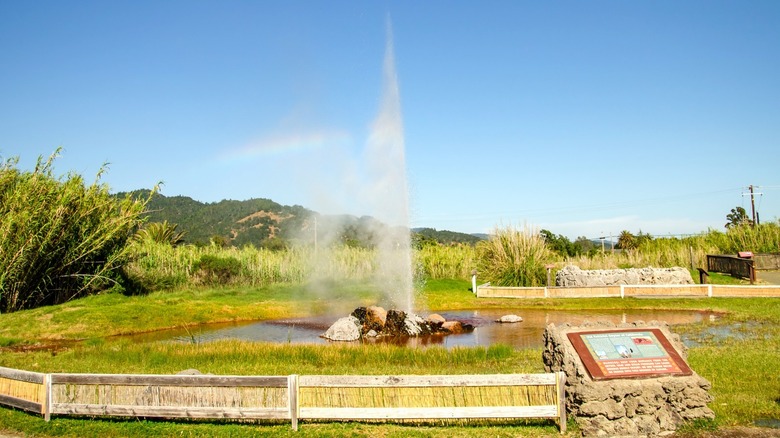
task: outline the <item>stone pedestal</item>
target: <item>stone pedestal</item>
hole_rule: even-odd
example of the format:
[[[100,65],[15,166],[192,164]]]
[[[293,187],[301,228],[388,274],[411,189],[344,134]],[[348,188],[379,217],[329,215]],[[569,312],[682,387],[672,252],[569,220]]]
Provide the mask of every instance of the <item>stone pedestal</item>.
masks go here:
[[[669,331],[668,325],[659,322],[639,323],[627,324],[600,323],[577,326],[550,324],[544,332],[545,348],[543,355],[544,365],[548,372],[564,371],[567,375],[566,388],[567,411],[576,421],[584,436],[660,436],[672,434],[683,422],[703,418],[714,419],[714,412],[706,406],[713,398],[708,392],[711,386],[709,382],[695,373],[684,376],[665,376],[622,378],[603,380],[594,380],[567,335],[572,332],[582,332],[623,328],[647,328],[658,329],[665,335],[681,358],[686,360],[686,350],[679,337]]]

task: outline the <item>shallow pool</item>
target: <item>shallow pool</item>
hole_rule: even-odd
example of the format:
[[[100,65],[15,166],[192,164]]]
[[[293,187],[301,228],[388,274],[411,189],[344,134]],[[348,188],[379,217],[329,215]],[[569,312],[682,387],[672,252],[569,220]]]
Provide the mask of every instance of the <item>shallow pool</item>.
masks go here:
[[[499,343],[520,348],[535,348],[543,346],[543,332],[547,324],[580,324],[584,322],[608,321],[613,323],[662,321],[672,325],[715,321],[718,317],[715,312],[661,310],[609,311],[565,311],[530,309],[491,309],[444,312],[437,312],[448,320],[457,320],[475,326],[474,332],[454,335],[413,338],[380,338],[357,341],[367,343],[388,342],[411,346],[439,345],[449,348],[457,346],[487,346]],[[337,319],[346,315],[340,315],[225,324],[209,324],[187,329],[180,329],[133,336],[136,341],[165,341],[189,343],[198,343],[224,339],[235,339],[248,341],[298,344],[302,343],[323,344],[335,343],[320,337]],[[523,317],[523,322],[508,324],[498,323],[494,321],[506,314],[515,314]]]

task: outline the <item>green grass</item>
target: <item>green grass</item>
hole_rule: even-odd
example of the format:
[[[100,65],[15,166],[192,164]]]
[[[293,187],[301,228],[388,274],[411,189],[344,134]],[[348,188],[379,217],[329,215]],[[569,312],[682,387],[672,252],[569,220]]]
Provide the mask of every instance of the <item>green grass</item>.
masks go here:
[[[48,351],[3,353],[2,366],[43,372],[135,373],[174,374],[184,369],[195,368],[202,372],[223,375],[353,374],[418,374],[425,372],[444,374],[543,373],[540,350],[516,350],[503,344],[486,347],[446,349],[442,347],[433,347],[416,349],[383,344],[368,346],[340,345],[283,345],[231,340],[194,344],[168,343],[138,343],[123,340],[104,344],[98,343],[65,350],[55,354]]]
[[[218,289],[184,289],[175,291],[157,292],[144,296],[127,296],[116,293],[108,293],[84,298],[57,306],[51,306],[0,315],[0,339],[6,339],[5,343],[62,340],[75,340],[145,332],[178,327],[192,326],[203,323],[273,319],[321,314],[340,311],[350,311],[359,305],[375,303],[380,294],[373,286],[352,282],[345,282],[338,284],[322,284],[317,287],[278,285],[259,287],[230,287]]]
[[[275,318],[327,313],[371,303],[382,295],[374,288],[356,282],[319,288],[283,285],[251,288],[190,289],[133,297],[109,294],[81,299],[62,305],[0,315],[0,345],[7,346],[0,356],[0,366],[47,372],[134,373],[173,373],[193,367],[205,373],[251,375],[324,374],[432,374],[542,372],[541,349],[515,349],[501,345],[447,350],[439,347],[419,349],[382,345],[360,346],[338,345],[280,345],[235,341],[184,344],[164,343],[137,343],[105,336],[114,334],[155,330],[201,322]],[[418,297],[419,306],[434,310],[517,307],[574,310],[688,309],[721,312],[723,316],[716,322],[675,326],[675,332],[696,336],[701,345],[689,349],[689,363],[694,370],[712,383],[714,422],[690,425],[685,430],[694,434],[718,427],[749,426],[761,419],[780,418],[780,379],[776,364],[780,364],[780,300],[760,298],[640,299],[556,299],[552,300],[478,299],[471,292],[468,280],[429,280]],[[246,435],[345,436],[557,436],[557,427],[549,422],[455,425],[424,425],[340,423],[317,424],[303,423],[301,431],[294,435],[288,424],[227,424],[219,422],[123,420],[58,418],[48,424],[39,417],[8,409],[0,409],[0,429],[41,436],[242,436]],[[33,344],[43,339],[88,339],[53,353],[48,350],[16,352],[7,345]],[[724,340],[705,331],[712,328],[729,329],[733,336]]]
[[[321,437],[384,437],[391,438],[448,436],[453,438],[478,436],[495,437],[549,437],[576,436],[576,434],[560,435],[556,425],[545,421],[523,420],[504,423],[455,425],[442,423],[402,424],[330,423],[299,423],[299,431],[293,431],[289,423],[277,424],[244,424],[213,422],[172,422],[129,419],[89,419],[55,418],[49,424],[22,412],[0,409],[0,434],[5,426],[9,429],[25,431],[30,436],[49,436],[86,438],[121,437],[211,437],[216,436],[233,437],[293,437],[298,438]]]

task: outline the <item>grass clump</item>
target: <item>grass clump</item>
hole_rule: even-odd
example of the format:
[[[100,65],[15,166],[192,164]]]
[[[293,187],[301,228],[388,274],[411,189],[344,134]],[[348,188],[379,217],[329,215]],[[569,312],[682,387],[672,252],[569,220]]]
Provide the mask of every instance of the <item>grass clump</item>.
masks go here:
[[[543,237],[534,230],[527,228],[519,230],[511,226],[496,228],[489,239],[478,244],[477,249],[477,256],[478,270],[481,277],[498,286],[543,286],[546,282],[546,272],[545,265],[551,262],[554,258],[554,254],[547,246]]]
[[[59,150],[45,160],[40,156],[33,172],[17,170],[18,158],[12,158],[0,163],[0,312],[6,313],[46,305],[58,304],[105,289],[120,279],[118,271],[124,262],[127,252],[126,242],[140,223],[145,202],[128,197],[118,200],[110,195],[107,186],[99,183],[100,176],[105,169],[101,169],[94,183],[87,185],[81,176],[72,173],[62,180],[53,175],[53,164],[59,154]]]

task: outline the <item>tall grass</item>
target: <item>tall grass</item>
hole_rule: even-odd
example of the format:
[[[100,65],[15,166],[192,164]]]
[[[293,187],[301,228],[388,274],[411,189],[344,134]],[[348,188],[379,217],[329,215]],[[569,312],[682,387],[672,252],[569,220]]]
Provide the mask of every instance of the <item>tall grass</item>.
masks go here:
[[[467,245],[426,245],[414,251],[413,258],[417,283],[429,279],[468,279],[476,267],[482,280],[505,285],[543,285],[546,281],[545,265],[553,263],[558,267],[572,263],[583,269],[611,269],[635,267],[687,267],[692,269],[706,266],[706,255],[749,250],[756,252],[777,252],[780,247],[780,225],[771,222],[754,228],[740,227],[731,229],[724,233],[712,230],[704,234],[683,238],[661,238],[644,240],[636,250],[608,251],[566,258],[552,251],[537,233],[529,229],[518,230],[511,227],[496,230],[491,238],[474,247]],[[372,249],[338,245],[318,252],[312,247],[296,246],[277,251],[249,246],[241,248],[212,246],[199,247],[188,245],[173,246],[144,239],[130,243],[131,262],[124,267],[128,277],[148,291],[204,284],[203,277],[195,268],[204,256],[236,259],[241,266],[240,273],[231,277],[225,284],[239,286],[261,286],[276,283],[299,284],[313,279],[368,280],[377,272],[376,252]]]
[[[546,271],[545,266],[556,258],[555,254],[548,248],[542,236],[537,231],[527,227],[520,231],[512,226],[502,228],[496,228],[488,240],[480,242],[477,246],[477,255],[478,269],[481,276],[498,285],[505,286],[540,286],[546,284]]]
[[[116,271],[123,262],[126,254],[126,242],[139,223],[145,203],[128,198],[117,200],[109,194],[108,187],[99,183],[103,168],[93,184],[87,186],[81,176],[72,173],[62,180],[53,175],[53,165],[59,150],[45,160],[40,156],[33,172],[17,170],[18,158],[12,158],[0,163],[0,312],[10,312],[44,305],[61,303],[96,291],[117,280]]]
[[[703,235],[681,239],[673,238],[661,238],[643,241],[638,248],[624,251],[607,251],[590,256],[582,255],[565,259],[567,263],[576,265],[583,269],[612,269],[634,267],[672,267],[676,266],[693,268],[706,266],[706,255],[720,253],[719,248]]]
[[[426,245],[415,252],[415,258],[416,262],[420,267],[419,271],[422,278],[445,279],[469,278],[472,270],[476,268],[476,251],[474,247],[469,245],[452,245],[448,246],[440,245]]]
[[[200,260],[206,256],[236,259],[242,268],[238,275],[232,276],[227,284],[232,285],[259,286],[277,283],[301,283],[314,278],[326,278],[356,280],[366,280],[377,270],[374,262],[375,252],[369,249],[341,246],[333,247],[326,252],[316,251],[310,247],[295,247],[278,251],[248,246],[241,248],[229,247],[225,248],[215,245],[200,247],[192,245],[173,246],[145,239],[141,241],[132,242],[130,246],[131,261],[126,267],[127,276],[147,290],[168,289],[188,285],[197,285],[203,283],[202,278],[196,268]]]

